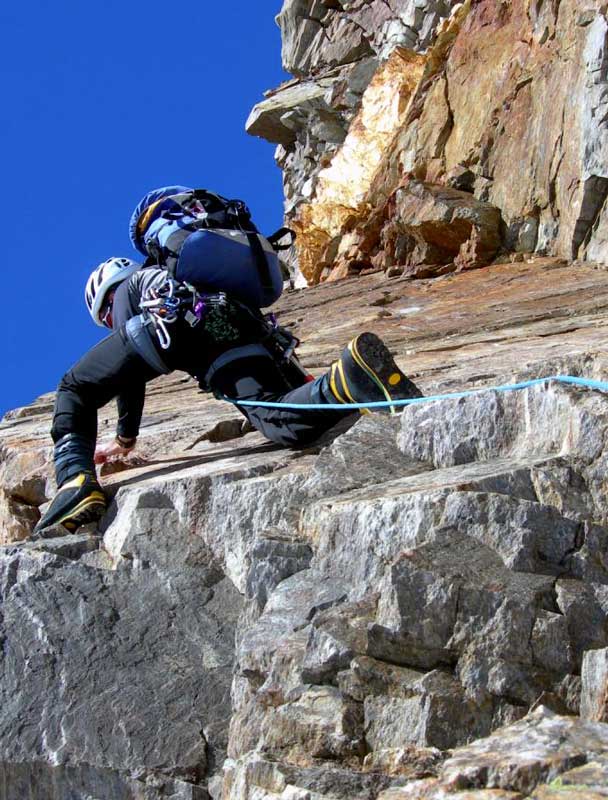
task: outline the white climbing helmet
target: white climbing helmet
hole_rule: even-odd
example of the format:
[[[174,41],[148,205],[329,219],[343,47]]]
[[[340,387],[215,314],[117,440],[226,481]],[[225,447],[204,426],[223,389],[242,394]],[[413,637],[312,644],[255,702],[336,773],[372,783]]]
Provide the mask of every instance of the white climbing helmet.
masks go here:
[[[142,266],[129,258],[119,257],[111,257],[92,271],[85,288],[85,301],[88,309],[95,323],[100,326],[104,326],[100,314],[105,297],[111,288],[128,278]]]

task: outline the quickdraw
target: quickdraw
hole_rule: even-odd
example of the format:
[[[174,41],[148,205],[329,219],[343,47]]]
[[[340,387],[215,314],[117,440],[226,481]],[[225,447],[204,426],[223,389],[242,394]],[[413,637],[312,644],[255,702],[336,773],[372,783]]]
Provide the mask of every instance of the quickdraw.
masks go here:
[[[172,279],[168,279],[158,287],[152,288],[141,297],[140,307],[146,316],[152,320],[161,348],[166,351],[171,345],[171,337],[167,325],[173,324],[180,316],[180,312],[184,304],[184,298],[177,293],[183,287]],[[195,300],[195,295],[191,295],[187,300],[191,303]]]
[[[225,309],[228,305],[228,300],[225,293],[202,294],[189,284],[177,282],[173,279],[169,278],[158,287],[153,287],[141,298],[140,307],[147,317],[152,320],[160,346],[164,350],[170,349],[171,337],[168,326],[173,324],[182,317],[192,328],[204,320],[211,309]]]

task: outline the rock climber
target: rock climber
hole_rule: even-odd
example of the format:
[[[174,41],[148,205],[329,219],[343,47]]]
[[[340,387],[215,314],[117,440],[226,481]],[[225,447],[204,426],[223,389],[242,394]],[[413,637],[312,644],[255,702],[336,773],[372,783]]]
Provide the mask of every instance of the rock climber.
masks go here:
[[[175,186],[149,192],[134,210],[130,231],[133,244],[147,258],[143,265],[130,259],[112,257],[93,270],[86,285],[85,300],[93,321],[114,331],[85,354],[61,379],[56,396],[52,427],[57,493],[33,532],[39,538],[49,526],[61,524],[69,531],[103,516],[107,500],[96,478],[95,464],[111,456],[125,455],[134,449],[141,424],[146,382],[177,369],[196,377],[202,390],[233,399],[319,405],[319,411],[292,408],[239,407],[240,412],[269,440],[295,449],[309,444],[344,418],[345,410],[326,407],[349,403],[398,400],[422,395],[416,386],[401,372],[383,342],[371,332],[355,336],[326,374],[315,379],[302,369],[293,352],[298,341],[270,315],[265,317],[259,309],[270,305],[282,291],[280,268],[269,242],[257,232],[243,203],[231,210],[229,201],[207,192]],[[115,440],[96,450],[98,408],[117,398],[118,418]]]

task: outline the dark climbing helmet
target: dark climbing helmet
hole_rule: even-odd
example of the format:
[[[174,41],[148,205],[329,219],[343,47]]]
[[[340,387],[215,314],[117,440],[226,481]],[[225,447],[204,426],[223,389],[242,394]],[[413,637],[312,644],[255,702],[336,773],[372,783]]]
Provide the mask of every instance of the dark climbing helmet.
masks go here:
[[[165,209],[166,204],[162,202],[171,196],[193,191],[192,189],[179,185],[174,185],[153,190],[147,193],[137,205],[130,219],[129,232],[131,241],[136,250],[148,257],[144,242],[145,233],[149,227]]]

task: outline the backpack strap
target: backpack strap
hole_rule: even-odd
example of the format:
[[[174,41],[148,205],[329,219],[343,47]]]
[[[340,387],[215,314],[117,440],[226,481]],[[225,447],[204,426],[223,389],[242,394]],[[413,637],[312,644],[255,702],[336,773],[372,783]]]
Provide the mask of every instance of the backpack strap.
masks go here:
[[[218,210],[223,209],[232,202],[242,202],[240,201],[231,201],[216,193],[203,189],[195,189],[189,194],[196,199],[205,202],[211,202],[218,206]]]
[[[272,290],[273,285],[269,263],[258,233],[250,231],[244,231],[252,251],[261,282],[262,288]]]
[[[275,251],[281,251],[289,249],[295,242],[296,238],[296,233],[294,230],[287,227],[282,227],[266,238]],[[279,244],[280,240],[286,236],[289,235],[290,239],[288,243]]]
[[[228,200],[228,215],[234,216],[236,227],[242,231],[247,237],[249,245],[253,254],[256,266],[260,277],[260,281],[263,289],[273,290],[273,285],[270,267],[266,253],[260,240],[260,235],[258,230],[252,221],[250,211],[244,202],[240,200]]]

